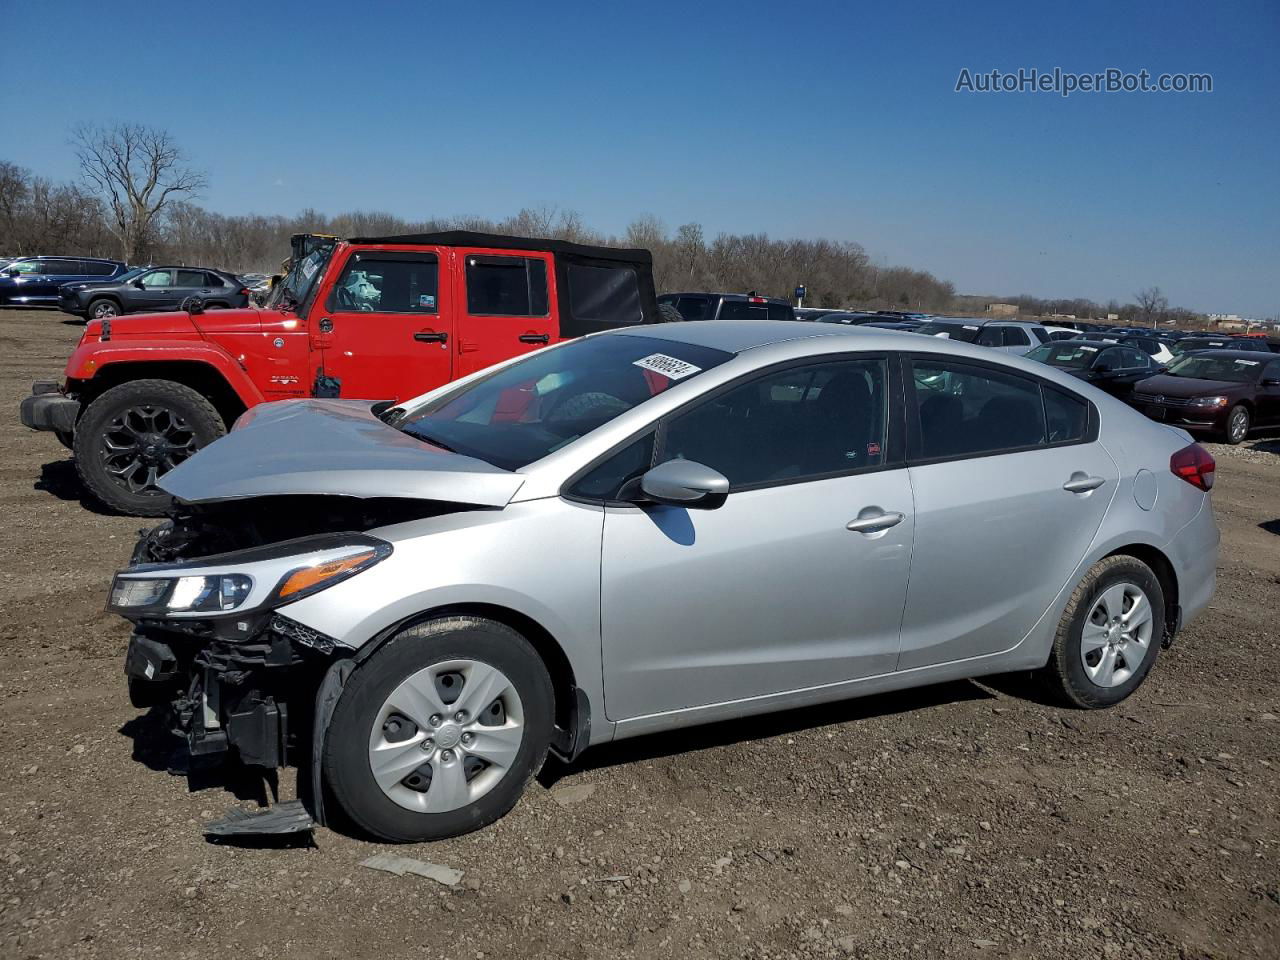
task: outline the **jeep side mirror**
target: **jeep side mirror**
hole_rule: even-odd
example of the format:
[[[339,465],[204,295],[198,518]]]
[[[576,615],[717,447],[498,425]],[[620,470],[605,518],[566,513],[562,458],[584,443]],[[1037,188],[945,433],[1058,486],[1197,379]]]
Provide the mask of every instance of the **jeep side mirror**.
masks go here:
[[[640,481],[640,488],[645,498],[656,503],[699,509],[716,509],[724,503],[729,491],[729,481],[725,476],[712,468],[694,461],[678,459],[665,462],[654,467],[644,474]]]

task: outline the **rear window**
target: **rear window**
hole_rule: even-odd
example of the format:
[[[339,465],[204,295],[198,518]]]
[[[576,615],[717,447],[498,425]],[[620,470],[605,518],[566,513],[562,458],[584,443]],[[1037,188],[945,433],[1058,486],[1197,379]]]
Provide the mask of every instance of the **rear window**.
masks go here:
[[[568,316],[561,316],[561,337],[572,338],[618,325],[639,324],[644,320],[638,278],[634,268],[570,263],[564,268],[564,277],[568,292]]]
[[[726,299],[722,304],[718,319],[723,320],[765,320],[770,319],[768,305],[751,303],[747,301]]]
[[[710,319],[712,310],[712,301],[711,297],[687,296],[682,296],[675,301],[675,307],[685,321],[700,321]]]
[[[769,303],[768,306],[768,319],[778,321],[790,321],[795,319],[794,315],[790,307],[786,304]]]

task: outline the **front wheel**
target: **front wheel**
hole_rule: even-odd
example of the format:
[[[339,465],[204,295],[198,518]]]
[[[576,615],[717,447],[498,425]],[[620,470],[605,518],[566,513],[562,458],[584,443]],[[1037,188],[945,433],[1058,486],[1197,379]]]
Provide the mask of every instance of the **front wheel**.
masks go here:
[[[90,403],[77,424],[72,447],[79,475],[86,488],[103,504],[123,514],[137,516],[163,516],[172,501],[157,485],[161,476],[226,432],[222,417],[205,397],[185,385],[163,380],[137,380],[108,389]]]
[[[107,319],[120,315],[120,310],[118,306],[114,301],[104,299],[100,299],[92,302],[86,311],[89,318],[101,320]]]
[[[1230,445],[1238,445],[1246,439],[1250,428],[1250,416],[1249,411],[1244,405],[1236,405],[1229,411],[1225,433],[1225,442]]]
[[[323,774],[340,806],[358,828],[390,842],[414,842],[451,837],[483,827],[509,812],[545,758],[554,717],[554,696],[548,672],[535,650],[517,632],[495,621],[471,617],[447,617],[413,627],[390,640],[353,673],[334,712],[325,740]]]
[[[1061,618],[1044,678],[1052,690],[1072,706],[1089,709],[1113,706],[1132,695],[1154,665],[1165,631],[1165,602],[1161,584],[1149,566],[1134,557],[1119,555],[1108,557],[1093,566],[1075,590]]]

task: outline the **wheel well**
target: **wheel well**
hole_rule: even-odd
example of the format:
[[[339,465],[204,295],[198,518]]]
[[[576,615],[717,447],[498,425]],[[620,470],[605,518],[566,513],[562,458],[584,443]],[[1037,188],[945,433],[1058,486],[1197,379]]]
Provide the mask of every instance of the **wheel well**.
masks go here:
[[[228,430],[247,407],[222,376],[210,365],[194,361],[164,361],[160,362],[127,362],[110,364],[103,367],[92,380],[85,382],[80,391],[83,411],[94,399],[106,390],[131,380],[146,379],[164,379],[183,384],[205,396],[215,407]]]
[[[87,302],[90,305],[99,300],[107,300],[112,302],[119,306],[121,305],[121,300],[118,294],[110,292],[106,292],[100,294],[96,293],[90,296]]]
[[[390,635],[395,634],[412,625],[443,616],[461,615],[480,617],[500,622],[521,634],[534,648],[546,666],[552,682],[555,699],[555,722],[558,727],[571,732],[574,728],[576,702],[574,691],[577,685],[571,664],[559,643],[550,632],[532,618],[506,607],[481,603],[450,604],[451,605],[426,611],[399,625]]]
[[[1126,555],[1141,561],[1151,568],[1160,583],[1165,601],[1165,635],[1170,641],[1179,624],[1179,599],[1177,577],[1172,565],[1166,556],[1159,549],[1143,544],[1131,544],[1113,551],[1109,556]]]

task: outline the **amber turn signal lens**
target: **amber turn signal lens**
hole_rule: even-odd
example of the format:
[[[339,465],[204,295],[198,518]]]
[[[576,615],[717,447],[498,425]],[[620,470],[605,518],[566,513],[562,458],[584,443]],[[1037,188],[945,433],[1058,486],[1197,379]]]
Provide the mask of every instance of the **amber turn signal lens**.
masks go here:
[[[375,558],[376,551],[368,550],[357,554],[298,570],[291,574],[279,588],[277,596],[282,599],[314,587],[330,579],[352,572]]]

